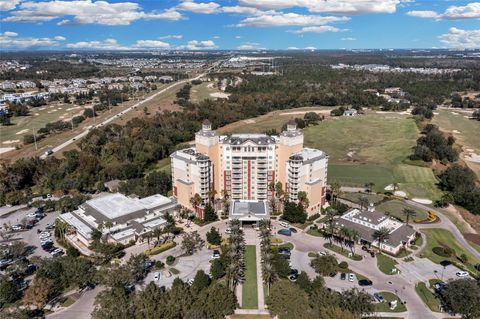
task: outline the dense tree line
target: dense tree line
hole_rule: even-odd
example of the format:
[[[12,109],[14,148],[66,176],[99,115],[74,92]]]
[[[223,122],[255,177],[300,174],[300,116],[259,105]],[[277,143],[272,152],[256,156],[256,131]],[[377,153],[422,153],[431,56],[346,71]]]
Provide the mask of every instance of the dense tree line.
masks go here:
[[[431,124],[427,124],[422,133],[424,134],[417,141],[417,145],[414,150],[414,154],[410,157],[414,160],[421,160],[429,162],[435,159],[445,162],[454,162],[458,160],[458,151],[454,147],[455,139],[450,135],[446,138],[436,125]]]
[[[480,188],[476,183],[476,177],[474,172],[467,167],[465,167],[455,164],[450,167],[441,174],[440,177],[441,185],[444,190],[451,193],[455,202],[464,207],[474,214],[480,214]]]

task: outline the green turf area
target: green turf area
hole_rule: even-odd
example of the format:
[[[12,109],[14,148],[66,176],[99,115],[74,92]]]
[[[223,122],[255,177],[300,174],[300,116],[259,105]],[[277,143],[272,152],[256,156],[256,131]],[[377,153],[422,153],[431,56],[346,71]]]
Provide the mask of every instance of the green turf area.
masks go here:
[[[399,297],[393,293],[385,291],[383,291],[379,293],[384,297],[385,301],[385,302],[375,304],[375,311],[378,312],[395,312],[395,313],[408,311],[405,305],[401,303]],[[391,310],[389,305],[389,301],[390,302],[395,300],[397,300],[397,305],[395,309]]]
[[[448,230],[436,228],[430,229],[422,229],[421,231],[425,234],[427,239],[427,243],[423,251],[421,252],[420,256],[424,257],[429,259],[437,264],[444,260],[449,260],[458,264],[460,262],[455,256],[449,257],[443,257],[436,254],[431,250],[435,247],[445,245],[449,247],[454,250],[456,256],[461,256],[462,254],[466,254],[468,259],[468,263],[463,265],[469,270],[474,273],[477,273],[473,266],[474,265],[480,262],[480,260],[474,256],[459,243]]]
[[[415,217],[410,219],[410,223],[413,223],[413,219],[418,219],[422,220],[428,217],[428,212],[426,211],[410,205],[400,200],[390,200],[392,201],[383,202],[376,208],[380,211],[389,213],[389,215],[400,219],[400,220],[405,221],[405,217],[403,213],[403,208],[409,208],[413,209],[417,213]]]
[[[49,123],[64,119],[70,118],[76,115],[81,115],[85,107],[71,104],[64,104],[62,103],[58,104],[54,103],[54,104],[31,109],[29,116],[15,116],[10,119],[13,125],[5,126],[0,126],[0,145],[3,146],[9,146],[1,143],[10,140],[18,140],[23,143],[23,136],[27,134],[33,134],[33,129],[36,131]],[[20,132],[22,134],[16,134]]]
[[[396,272],[392,272],[392,269],[396,269],[395,265],[399,264],[395,260],[390,257],[380,253],[376,255],[377,261],[377,266],[379,270],[388,275],[392,275],[396,274]]]
[[[384,199],[385,196],[380,194],[368,193],[351,193],[343,192],[339,197],[350,201],[355,203],[360,204],[360,198],[364,197],[368,199],[369,203],[373,203],[376,204]]]
[[[247,245],[245,249],[245,280],[242,287],[242,309],[258,309],[258,301],[256,263],[256,247],[253,245]]]
[[[318,237],[322,237],[322,233],[317,229],[309,229],[307,232],[307,234]]]
[[[440,311],[440,303],[439,301],[433,293],[433,292],[428,289],[425,283],[421,282],[415,286],[415,289],[417,293],[424,303],[425,304],[429,307],[429,309],[433,311],[438,312]]]
[[[361,256],[356,254],[354,256],[352,253],[350,249],[350,248],[344,246],[343,249],[343,251],[341,247],[334,244],[330,245],[330,243],[326,243],[325,245],[324,243],[324,247],[335,252],[353,260],[358,261],[362,260],[362,258]],[[349,255],[352,254],[351,256]]]
[[[281,248],[286,248],[290,250],[293,250],[294,246],[292,243],[288,242],[285,243],[278,246],[279,250]]]
[[[463,141],[466,147],[474,149],[480,150],[480,134],[477,133],[480,131],[480,122],[466,118],[461,114],[454,114],[454,111],[444,110],[436,110],[439,114],[434,116],[433,123],[439,125],[443,129],[450,131],[456,130],[460,132],[459,134],[455,134],[454,136],[459,136]]]
[[[480,245],[478,245],[470,241],[469,242],[470,246],[471,246],[476,250],[479,252],[480,252]]]

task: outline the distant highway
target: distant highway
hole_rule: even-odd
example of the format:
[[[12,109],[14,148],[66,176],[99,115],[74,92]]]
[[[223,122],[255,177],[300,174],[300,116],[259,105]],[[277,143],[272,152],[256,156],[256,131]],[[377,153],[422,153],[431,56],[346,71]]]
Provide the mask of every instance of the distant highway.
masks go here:
[[[90,128],[97,128],[107,124],[111,122],[115,119],[125,114],[147,102],[153,99],[159,95],[176,86],[185,83],[195,80],[199,79],[207,74],[213,67],[211,67],[201,74],[191,79],[187,79],[172,83],[172,84],[162,89],[154,94],[135,104],[126,109],[121,112],[116,114],[100,123],[93,126]],[[52,153],[47,155],[46,153],[41,155],[40,158],[44,159],[48,156],[54,154],[82,138],[89,133],[90,129],[84,129],[86,130],[79,134],[57,146],[51,149]]]

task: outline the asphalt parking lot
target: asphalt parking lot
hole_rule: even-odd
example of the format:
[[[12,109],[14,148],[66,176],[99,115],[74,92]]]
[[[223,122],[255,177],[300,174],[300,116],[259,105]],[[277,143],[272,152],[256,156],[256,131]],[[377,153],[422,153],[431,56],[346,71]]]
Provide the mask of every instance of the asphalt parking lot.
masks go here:
[[[27,245],[35,247],[32,256],[47,257],[52,257],[49,253],[45,251],[41,248],[41,241],[37,232],[38,229],[45,230],[46,224],[54,224],[56,218],[59,214],[59,212],[50,212],[52,213],[47,213],[45,217],[40,220],[32,229],[13,232],[13,237],[9,240],[20,240],[24,241]],[[27,214],[34,212],[36,208],[27,208],[29,209],[20,210],[8,215],[9,216],[0,217],[0,222],[3,230],[5,224],[13,225],[21,223],[22,219],[26,218]],[[51,240],[54,240],[53,231],[52,232]]]

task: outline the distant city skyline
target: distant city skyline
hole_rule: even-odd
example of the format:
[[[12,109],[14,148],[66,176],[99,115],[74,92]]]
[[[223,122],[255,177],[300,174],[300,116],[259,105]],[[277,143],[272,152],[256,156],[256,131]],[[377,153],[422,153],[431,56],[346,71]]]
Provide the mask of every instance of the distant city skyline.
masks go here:
[[[318,49],[403,49],[426,48],[471,49],[480,48],[480,2],[441,0],[241,0],[206,1],[165,0],[159,1],[131,0],[47,0],[43,1],[21,0],[0,0],[1,19],[0,50],[70,50],[74,51],[91,50],[244,50],[267,49],[277,50]]]

